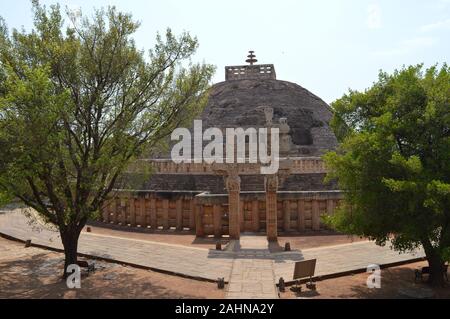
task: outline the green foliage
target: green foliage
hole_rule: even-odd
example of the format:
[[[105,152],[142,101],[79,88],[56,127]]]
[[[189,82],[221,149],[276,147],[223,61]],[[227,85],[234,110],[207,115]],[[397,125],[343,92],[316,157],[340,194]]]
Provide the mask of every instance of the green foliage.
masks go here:
[[[0,192],[0,207],[9,203],[13,200],[13,196],[9,194],[4,192]]]
[[[10,34],[4,24],[0,24],[0,190],[19,198],[28,205],[34,208],[50,222],[58,226],[62,234],[67,230],[79,232],[89,218],[95,217],[112,189],[120,186],[120,177],[129,164],[144,153],[149,154],[162,143],[175,127],[186,124],[205,106],[210,79],[215,69],[211,65],[190,63],[190,59],[198,47],[197,40],[186,33],[176,38],[169,28],[164,36],[158,35],[153,49],[146,55],[136,48],[132,36],[139,26],[130,15],[119,12],[113,7],[97,10],[92,19],[87,19],[80,13],[67,12],[68,21],[64,21],[59,5],[52,6],[48,9],[35,0],[33,4],[35,29],[30,32],[13,30]]]
[[[340,188],[344,191],[345,201],[336,214],[327,220],[329,224],[344,232],[369,237],[382,244],[388,239],[393,239],[394,249],[406,250],[423,245],[428,255],[435,254],[448,260],[450,242],[450,69],[445,63],[441,68],[434,66],[424,71],[422,65],[413,66],[396,71],[392,74],[380,73],[378,81],[364,92],[351,91],[332,104],[335,112],[332,125],[341,143],[337,151],[326,154],[325,160],[329,170],[328,179],[337,179]]]

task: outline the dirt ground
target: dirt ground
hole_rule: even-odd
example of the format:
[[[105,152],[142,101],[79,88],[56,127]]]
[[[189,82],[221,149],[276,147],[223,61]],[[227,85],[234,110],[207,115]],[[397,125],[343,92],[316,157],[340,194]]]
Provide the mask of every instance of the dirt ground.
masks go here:
[[[419,262],[381,270],[381,288],[368,289],[366,282],[369,274],[363,273],[331,279],[316,282],[316,291],[307,290],[303,283],[301,293],[292,292],[290,287],[286,287],[286,292],[281,294],[282,299],[302,298],[313,299],[322,299],[329,298],[338,299],[342,298],[351,299],[361,298],[368,299],[394,299],[401,298],[405,299],[418,298],[441,298],[450,299],[450,283],[446,288],[432,289],[426,282],[426,276],[423,282],[414,283],[414,270],[427,265],[427,262]]]
[[[224,290],[219,290],[216,284],[212,283],[188,279],[161,273],[124,266],[112,263],[97,261],[95,262],[97,270],[88,276],[82,276],[81,289],[68,289],[65,282],[60,279],[63,267],[63,254],[32,247],[25,249],[23,244],[0,238],[0,298],[87,298],[158,298],[163,299],[167,298],[174,299],[199,298],[224,298]]]
[[[213,237],[201,238],[197,238],[192,232],[171,230],[169,231],[154,231],[149,229],[131,228],[115,225],[108,225],[100,223],[93,223],[90,227],[92,233],[113,236],[166,243],[210,249],[215,249],[215,245],[218,240]],[[364,240],[365,239],[354,236],[341,235],[331,231],[321,231],[319,232],[308,232],[299,234],[281,235],[278,241],[280,246],[284,247],[285,243],[289,242],[292,249],[300,249],[298,250],[327,246],[343,244]],[[226,237],[220,240],[223,246],[229,241]]]

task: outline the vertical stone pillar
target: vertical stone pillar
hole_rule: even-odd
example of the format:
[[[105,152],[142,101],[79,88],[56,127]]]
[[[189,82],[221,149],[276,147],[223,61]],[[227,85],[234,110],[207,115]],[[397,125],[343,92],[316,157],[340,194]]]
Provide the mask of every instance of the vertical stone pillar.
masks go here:
[[[147,198],[146,200],[147,195],[144,196],[146,197],[141,197],[140,200],[140,209],[139,213],[140,219],[136,222],[141,225],[142,228],[146,228],[147,227],[146,214],[147,202]]]
[[[167,199],[163,199],[162,204],[162,209],[163,223],[162,221],[163,229],[165,230],[169,229],[169,200]]]
[[[290,201],[288,200],[284,200],[283,203],[283,222],[284,230],[285,232],[289,232],[291,227],[290,228],[291,222],[291,218],[290,205]]]
[[[156,199],[153,195],[150,200],[150,224],[152,229],[155,230],[158,228],[157,219]]]
[[[229,176],[226,177],[226,185],[228,192],[229,216],[229,234],[231,239],[239,239],[240,237],[240,184],[241,180],[239,176],[236,172],[232,172]]]
[[[127,199],[123,197],[121,198],[120,199],[120,216],[119,223],[123,226],[125,226],[127,221],[127,207],[126,203]]]
[[[298,204],[297,209],[298,227],[298,231],[300,231],[301,232],[305,230],[305,203],[303,199],[299,200],[298,199],[297,206]]]
[[[111,220],[113,224],[117,224],[118,222],[118,217],[119,209],[117,203],[117,199],[114,197],[111,201],[111,206],[110,210],[112,214],[112,216]]]
[[[277,241],[277,200],[278,178],[276,175],[267,175],[265,178],[266,205],[266,225],[267,239],[270,241]]]
[[[317,197],[314,197],[312,201],[312,230],[320,230],[320,216],[319,205],[319,201]]]
[[[179,231],[183,230],[183,198],[178,198],[176,201],[176,229]]]
[[[102,214],[103,222],[105,223],[109,223],[110,207],[111,204],[110,201],[107,201],[103,207],[102,210]]]
[[[196,204],[196,198],[192,198],[190,201],[190,205],[189,220],[189,226],[190,230],[194,230],[196,226],[196,213],[195,215],[197,205]]]
[[[252,205],[252,215],[253,231],[255,232],[259,232],[260,223],[259,212],[258,200],[253,200]]]
[[[214,204],[213,207],[213,217],[214,233],[214,237],[217,238],[221,238],[222,234],[222,217],[221,206],[217,204]]]
[[[240,228],[240,232],[242,231],[246,231],[245,226],[245,222],[244,217],[245,211],[244,213],[245,202],[241,200],[240,199],[239,210],[239,218]]]
[[[132,227],[136,227],[136,209],[135,211],[136,206],[134,205],[136,205],[134,196],[132,194],[132,197],[130,199],[130,226]]]
[[[199,237],[204,237],[203,220],[203,205],[199,204],[198,206],[197,204],[197,208],[195,212],[195,219],[196,227],[195,225],[196,231],[196,236]]]

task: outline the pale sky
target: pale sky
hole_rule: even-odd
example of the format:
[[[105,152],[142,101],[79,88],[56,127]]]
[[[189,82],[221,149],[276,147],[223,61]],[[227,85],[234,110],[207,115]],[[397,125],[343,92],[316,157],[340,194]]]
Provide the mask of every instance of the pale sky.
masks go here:
[[[40,1],[45,4],[60,3],[63,8],[67,5],[73,9],[81,8],[86,16],[94,9],[114,4],[119,10],[132,13],[142,24],[135,37],[138,47],[145,49],[152,49],[157,31],[163,32],[169,26],[176,34],[185,30],[198,37],[200,46],[193,61],[203,61],[216,65],[217,69],[214,82],[224,81],[224,66],[244,64],[248,50],[254,50],[260,63],[271,63],[275,65],[278,79],[294,82],[313,92],[329,103],[342,96],[349,88],[361,90],[369,86],[376,80],[379,68],[389,72],[404,65],[423,63],[428,66],[438,63],[449,62],[450,50],[450,0],[303,0],[279,0],[275,1],[253,0],[95,0],[55,1]],[[29,30],[32,25],[31,3],[27,0],[1,0],[0,13],[10,28],[24,27]]]

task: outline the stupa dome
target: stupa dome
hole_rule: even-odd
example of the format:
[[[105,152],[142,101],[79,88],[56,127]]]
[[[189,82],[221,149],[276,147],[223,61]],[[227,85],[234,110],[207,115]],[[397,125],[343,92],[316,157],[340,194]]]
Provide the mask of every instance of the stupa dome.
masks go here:
[[[264,128],[268,127],[266,111],[270,110],[270,117],[271,127],[280,127],[280,157],[317,157],[337,146],[337,140],[329,125],[332,114],[331,107],[321,99],[304,88],[297,84],[276,79],[275,67],[271,64],[252,64],[257,61],[254,55],[249,60],[250,65],[234,66],[225,67],[225,81],[213,85],[209,93],[209,99],[206,107],[198,119],[202,119],[202,129],[218,128],[224,131],[227,128]],[[209,191],[213,193],[225,193],[225,187],[222,176],[180,174],[176,175],[159,174],[153,176],[143,184],[143,188],[153,190],[204,191]],[[289,176],[280,188],[281,190],[296,191],[315,191],[336,189],[335,183],[323,185],[324,174],[299,174]],[[240,176],[242,180],[241,187],[242,191],[264,191],[264,175],[259,175]],[[286,140],[281,133],[281,126],[285,129],[284,134],[289,136]],[[170,157],[167,153],[157,157],[164,158]]]
[[[291,82],[276,80],[273,72],[271,77],[264,73],[259,77],[252,74],[245,76],[245,68],[261,68],[257,65],[249,66],[235,67],[243,70],[239,77],[229,79],[214,85],[211,90],[208,104],[202,114],[203,127],[217,127],[221,128],[232,127],[267,127],[263,107],[270,107],[273,111],[273,123],[278,124],[282,118],[286,119],[290,130],[291,141],[289,151],[286,155],[293,156],[317,156],[337,146],[337,140],[329,126],[329,122],[332,116],[331,108],[321,99],[301,86]],[[270,68],[274,73],[274,67],[270,65]]]
[[[241,232],[265,232],[269,240],[276,240],[279,231],[287,233],[309,230],[320,230],[327,227],[321,223],[320,216],[332,215],[343,196],[335,182],[325,183],[326,168],[320,156],[327,151],[337,147],[337,140],[329,125],[333,111],[323,100],[295,83],[277,80],[273,64],[256,64],[256,57],[251,50],[245,65],[225,67],[225,80],[212,86],[205,109],[193,122],[190,128],[186,127],[174,132],[171,137],[173,146],[168,154],[166,149],[140,161],[154,170],[151,176],[131,171],[123,176],[130,186],[121,190],[122,200],[114,202],[113,213],[108,211],[103,215],[106,222],[119,221],[159,229],[195,230],[197,237],[229,235],[233,239],[238,239]],[[274,171],[262,173],[268,153],[271,157],[270,166],[274,165]],[[131,198],[127,202],[122,198]]]

